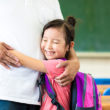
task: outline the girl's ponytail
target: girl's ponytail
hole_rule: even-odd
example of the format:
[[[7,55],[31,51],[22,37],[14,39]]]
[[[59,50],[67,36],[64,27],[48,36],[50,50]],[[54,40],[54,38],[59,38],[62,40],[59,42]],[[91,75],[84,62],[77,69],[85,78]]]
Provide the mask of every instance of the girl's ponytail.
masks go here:
[[[67,21],[68,24],[74,27],[75,27],[76,21],[77,20],[73,17],[71,16],[68,16],[66,21]]]

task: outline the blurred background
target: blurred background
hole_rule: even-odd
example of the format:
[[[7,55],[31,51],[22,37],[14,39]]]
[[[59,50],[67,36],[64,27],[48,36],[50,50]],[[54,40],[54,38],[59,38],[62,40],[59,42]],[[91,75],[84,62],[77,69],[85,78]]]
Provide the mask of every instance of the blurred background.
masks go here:
[[[75,41],[75,50],[80,61],[80,71],[91,74],[96,78],[110,78],[110,0],[59,0],[61,8],[64,18],[65,18],[68,16],[74,16],[77,20],[76,30]]]

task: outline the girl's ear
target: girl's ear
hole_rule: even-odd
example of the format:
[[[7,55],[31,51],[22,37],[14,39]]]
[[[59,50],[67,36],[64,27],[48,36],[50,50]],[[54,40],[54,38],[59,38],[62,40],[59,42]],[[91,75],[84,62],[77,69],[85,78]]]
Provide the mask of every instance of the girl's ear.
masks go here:
[[[72,40],[70,46],[72,49],[74,46],[74,42]]]

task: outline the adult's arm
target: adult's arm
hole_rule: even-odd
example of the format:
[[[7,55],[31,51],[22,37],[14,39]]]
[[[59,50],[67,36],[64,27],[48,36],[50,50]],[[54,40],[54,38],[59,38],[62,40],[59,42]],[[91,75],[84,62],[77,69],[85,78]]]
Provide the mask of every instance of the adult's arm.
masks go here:
[[[56,77],[56,81],[62,86],[66,86],[67,85],[73,81],[79,69],[80,65],[79,61],[75,52],[73,48],[71,46],[70,51],[69,60],[65,61],[66,62],[60,63],[61,64],[57,65],[57,68],[63,67],[64,65],[65,69],[66,70],[62,73],[64,74],[59,75],[61,76]]]
[[[13,48],[5,43],[4,42],[0,42],[0,65],[1,65],[7,69],[11,69],[9,67],[9,65],[16,66],[14,67],[20,66],[19,59],[7,50],[12,50]]]

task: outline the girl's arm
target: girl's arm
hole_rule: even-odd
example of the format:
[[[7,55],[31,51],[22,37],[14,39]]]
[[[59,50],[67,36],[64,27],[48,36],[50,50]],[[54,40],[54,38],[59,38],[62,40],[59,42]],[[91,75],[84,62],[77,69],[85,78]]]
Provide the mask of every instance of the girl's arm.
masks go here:
[[[32,69],[37,71],[46,73],[47,72],[45,67],[42,61],[31,57],[25,55],[15,50],[8,50],[19,59],[22,66]]]

